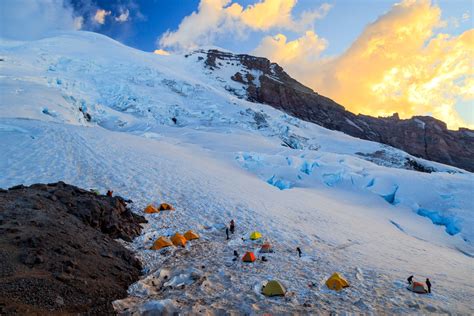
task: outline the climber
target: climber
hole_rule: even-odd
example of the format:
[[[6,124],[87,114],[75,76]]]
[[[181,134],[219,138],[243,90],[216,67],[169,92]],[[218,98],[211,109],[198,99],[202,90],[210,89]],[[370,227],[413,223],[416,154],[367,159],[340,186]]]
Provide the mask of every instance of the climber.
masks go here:
[[[412,275],[408,277],[407,280],[409,285],[411,285],[413,281],[412,281],[414,276]]]
[[[298,246],[296,249],[298,253],[299,257],[303,256],[302,255],[302,252],[300,248]]]
[[[225,229],[226,233],[226,239],[229,240],[230,239],[229,236],[229,230],[226,226],[226,231]]]
[[[113,195],[113,191],[109,190],[108,190],[106,195],[110,197],[114,196]]]
[[[268,261],[266,257],[264,256],[262,256],[261,261],[263,262],[267,262]]]
[[[427,286],[428,290],[428,293],[431,293],[431,283],[428,277],[425,282]]]
[[[232,234],[234,234],[235,228],[235,223],[233,219],[230,221],[230,230]]]
[[[237,251],[235,250],[233,251],[234,257],[232,261],[237,261],[239,257],[239,255]]]

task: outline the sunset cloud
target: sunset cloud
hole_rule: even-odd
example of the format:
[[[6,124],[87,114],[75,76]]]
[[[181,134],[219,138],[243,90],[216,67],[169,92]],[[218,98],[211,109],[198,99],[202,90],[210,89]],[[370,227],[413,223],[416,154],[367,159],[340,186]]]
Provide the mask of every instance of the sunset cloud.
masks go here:
[[[170,53],[162,49],[158,49],[154,51],[154,54],[161,55],[170,55]]]
[[[300,64],[304,69],[309,63],[313,67],[320,62],[319,56],[321,52],[325,50],[327,46],[327,41],[318,37],[316,33],[312,31],[308,31],[301,37],[292,41],[288,41],[286,36],[282,34],[278,34],[275,36],[268,36],[262,39],[261,43],[259,45],[253,52],[253,54],[266,57],[273,61],[277,61],[282,64],[291,65],[291,69],[295,72],[300,72],[305,70],[303,69],[299,69]],[[304,63],[300,63],[303,59]]]
[[[320,93],[336,100],[352,112],[383,116],[398,112],[402,118],[407,118],[416,115],[431,115],[445,121],[451,129],[468,125],[456,110],[455,105],[460,100],[468,101],[473,99],[474,81],[473,63],[474,49],[474,30],[469,30],[457,36],[434,32],[446,24],[441,19],[441,12],[439,8],[428,1],[407,0],[393,6],[390,11],[368,26],[347,51],[340,55],[326,59],[316,58],[326,45],[325,41],[318,38],[316,34],[310,32],[295,40],[289,42],[284,35],[280,34],[272,38],[266,37],[255,50],[255,54],[266,56],[282,65],[291,74]]]
[[[263,0],[255,4],[244,7],[236,2],[232,3],[231,0],[201,0],[197,11],[184,18],[176,31],[168,31],[159,38],[158,43],[160,47],[178,50],[185,50],[194,48],[199,46],[212,44],[219,37],[233,35],[243,37],[250,31],[266,31],[275,28],[301,32],[312,27],[315,20],[325,16],[331,7],[329,4],[324,4],[313,10],[303,11],[297,19],[293,17],[292,12],[297,2],[296,0]]]
[[[94,21],[102,25],[106,22],[105,21],[106,16],[110,15],[111,13],[111,11],[107,11],[102,9],[98,9],[95,14],[94,17]]]

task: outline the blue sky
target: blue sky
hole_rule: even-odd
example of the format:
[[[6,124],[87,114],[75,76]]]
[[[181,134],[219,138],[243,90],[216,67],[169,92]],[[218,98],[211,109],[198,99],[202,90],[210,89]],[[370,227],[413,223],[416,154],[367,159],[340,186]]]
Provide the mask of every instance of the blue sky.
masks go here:
[[[175,30],[178,26],[182,19],[198,9],[199,0],[135,0],[131,1],[123,0],[72,0],[76,6],[95,4],[99,8],[114,12],[120,7],[129,7],[133,3],[134,8],[129,21],[125,23],[115,23],[111,21],[93,29],[94,31],[105,34],[130,46],[146,51],[154,51],[157,47],[156,41],[166,30]],[[374,22],[379,16],[388,11],[396,1],[382,0],[330,0],[326,1],[314,0],[299,0],[293,12],[296,16],[306,9],[319,7],[322,3],[329,3],[333,6],[324,19],[316,21],[315,28],[318,34],[330,42],[325,54],[330,55],[338,54],[347,49],[368,24]],[[450,1],[434,1],[442,10],[442,15],[444,19],[460,18],[465,12],[472,12],[473,1],[452,0]],[[237,43],[230,39],[223,39],[218,45],[233,51],[244,52],[250,51],[257,46],[259,40],[258,36],[253,36]],[[450,27],[449,30],[454,34],[462,32],[473,25],[465,24],[457,28]],[[237,2],[244,6],[254,4],[258,0],[241,0]],[[143,17],[134,16],[138,11]],[[298,37],[293,32],[289,37]]]

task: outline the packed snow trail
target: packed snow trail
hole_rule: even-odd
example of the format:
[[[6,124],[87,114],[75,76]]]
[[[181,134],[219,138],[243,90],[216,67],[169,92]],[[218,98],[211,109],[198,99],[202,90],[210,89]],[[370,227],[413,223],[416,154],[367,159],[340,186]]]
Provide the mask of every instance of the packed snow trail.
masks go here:
[[[210,297],[216,300],[215,308],[244,309],[250,313],[267,312],[269,301],[274,311],[347,311],[399,313],[450,312],[472,314],[474,238],[473,174],[459,169],[413,157],[397,149],[347,136],[291,117],[266,105],[250,103],[229,92],[244,92],[239,84],[226,79],[243,65],[232,65],[215,72],[204,66],[199,52],[187,56],[160,56],[131,49],[99,34],[83,32],[72,32],[33,42],[12,42],[0,40],[1,69],[0,86],[0,187],[7,188],[14,185],[62,181],[86,188],[98,188],[102,193],[109,189],[135,201],[134,210],[140,213],[149,202],[170,202],[177,210],[169,214],[147,215],[149,222],[143,235],[130,245],[144,261],[147,277],[130,289],[130,299],[118,303],[117,307],[138,310],[163,304],[152,300],[169,298],[183,310],[206,305]],[[256,229],[273,243],[276,251],[267,262],[245,267],[242,263],[228,264],[233,251],[253,248],[238,238],[246,235]],[[148,250],[155,237],[189,230],[197,230],[204,238],[192,242],[187,250],[177,250],[165,254]],[[166,268],[170,276],[182,273],[187,287],[169,292],[143,287]],[[280,278],[293,294],[287,299],[267,299],[258,294],[261,283],[269,278]],[[433,283],[433,295],[419,296],[405,290],[405,278],[412,273],[420,281],[429,276]],[[348,278],[352,287],[338,294],[325,290],[322,282],[336,270]],[[222,229],[232,218],[236,220],[239,234],[228,244]],[[429,174],[404,169],[407,158],[438,171]],[[302,247],[306,257],[297,260],[295,248]],[[201,289],[201,283],[203,275],[210,279],[208,289]],[[245,305],[229,300],[236,292]],[[193,283],[185,277],[195,268]],[[307,286],[311,280],[318,285],[312,289]],[[197,306],[182,305],[187,299]],[[308,300],[312,307],[302,307]]]

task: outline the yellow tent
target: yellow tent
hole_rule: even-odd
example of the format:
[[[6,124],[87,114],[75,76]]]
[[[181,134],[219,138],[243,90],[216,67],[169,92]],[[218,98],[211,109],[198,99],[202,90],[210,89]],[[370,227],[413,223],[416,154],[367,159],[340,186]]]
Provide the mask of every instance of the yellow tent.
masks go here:
[[[157,208],[150,204],[145,208],[144,212],[149,214],[153,213],[157,213],[159,212]]]
[[[280,282],[275,280],[272,280],[267,282],[267,284],[263,286],[262,290],[262,294],[266,295],[267,296],[284,296],[286,291],[284,287]]]
[[[172,241],[167,238],[162,236],[156,240],[151,248],[151,250],[158,250],[166,247],[173,246],[173,245]]]
[[[166,210],[174,210],[174,207],[171,205],[167,203],[161,203],[159,207],[160,212],[161,211]]]
[[[262,237],[261,233],[257,231],[255,231],[250,234],[250,239],[252,240],[256,240]]]
[[[329,289],[337,291],[343,290],[342,289],[350,286],[347,280],[343,278],[340,274],[336,272],[326,281],[326,285]]]
[[[176,246],[180,246],[185,247],[186,243],[186,238],[182,235],[178,233],[176,233],[171,239],[172,243]]]
[[[187,231],[184,235],[185,239],[189,241],[191,240],[198,239],[201,237],[198,234],[191,230]]]

